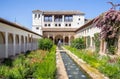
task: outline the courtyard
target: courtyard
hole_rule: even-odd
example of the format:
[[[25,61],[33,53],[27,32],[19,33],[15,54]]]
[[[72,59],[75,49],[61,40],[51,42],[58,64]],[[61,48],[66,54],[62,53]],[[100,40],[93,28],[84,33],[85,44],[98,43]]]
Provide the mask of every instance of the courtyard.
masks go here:
[[[1,8],[0,17],[0,79],[120,79],[120,0],[113,0],[109,1],[105,0],[97,1],[75,1],[71,0],[71,1],[64,0],[58,1],[52,0],[54,1],[39,1],[29,0],[24,1],[7,0],[3,1],[0,1]]]

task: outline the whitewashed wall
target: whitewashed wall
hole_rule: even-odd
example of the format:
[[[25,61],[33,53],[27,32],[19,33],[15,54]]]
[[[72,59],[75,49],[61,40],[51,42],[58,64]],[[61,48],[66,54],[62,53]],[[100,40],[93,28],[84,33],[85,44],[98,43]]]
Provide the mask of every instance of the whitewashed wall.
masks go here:
[[[43,38],[39,35],[35,34],[31,32],[29,32],[25,30],[12,26],[4,23],[0,23],[0,33],[1,33],[3,34],[3,38],[5,43],[4,44],[0,43],[0,58],[5,58],[6,56],[6,58],[10,56],[15,56],[16,54],[20,54],[21,52],[25,52],[29,50],[32,51],[30,50],[34,50],[38,48],[37,43],[38,42],[37,39]],[[34,44],[32,40],[35,39]],[[18,38],[15,37],[18,36]],[[29,40],[30,38],[31,40],[31,41]],[[16,43],[17,42],[19,43]]]

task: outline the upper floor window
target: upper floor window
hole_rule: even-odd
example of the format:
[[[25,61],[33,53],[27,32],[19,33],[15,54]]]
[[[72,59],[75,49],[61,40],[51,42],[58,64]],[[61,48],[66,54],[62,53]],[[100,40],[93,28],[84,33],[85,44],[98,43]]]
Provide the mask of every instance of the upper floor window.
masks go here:
[[[51,26],[49,23],[48,26]]]
[[[34,17],[37,18],[37,14],[36,13]]]
[[[44,21],[47,22],[52,22],[52,15],[44,15]]]
[[[54,21],[57,22],[62,22],[62,15],[55,15],[54,17]]]
[[[65,15],[64,20],[66,22],[72,22],[73,20],[73,16],[71,15]]]
[[[71,26],[71,24],[68,25]]]
[[[45,28],[47,25],[48,24],[44,24]]]
[[[38,14],[38,18],[40,18],[40,14]]]
[[[39,28],[40,27],[36,27],[37,31]]]
[[[68,24],[65,24],[65,26],[68,26]]]
[[[54,25],[57,26],[57,24]]]
[[[79,18],[78,20],[80,21],[82,19]]]
[[[58,25],[61,26],[61,24]]]

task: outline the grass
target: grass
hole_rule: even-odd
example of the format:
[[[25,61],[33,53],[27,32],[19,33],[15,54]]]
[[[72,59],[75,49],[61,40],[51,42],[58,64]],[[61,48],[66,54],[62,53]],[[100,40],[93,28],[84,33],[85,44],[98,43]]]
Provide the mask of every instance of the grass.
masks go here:
[[[86,50],[79,50],[75,48],[69,46],[65,46],[65,48],[69,50],[74,54],[85,61],[86,62],[93,67],[97,69],[101,72],[107,76],[111,79],[120,79],[120,58],[114,59],[113,59],[108,56],[100,56],[99,54],[91,52],[92,51]]]

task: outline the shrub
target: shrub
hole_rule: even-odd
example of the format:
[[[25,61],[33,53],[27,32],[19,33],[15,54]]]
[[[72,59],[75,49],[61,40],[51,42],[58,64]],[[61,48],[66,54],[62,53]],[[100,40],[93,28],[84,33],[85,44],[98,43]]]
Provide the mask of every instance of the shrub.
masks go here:
[[[95,33],[94,36],[95,48],[95,52],[97,52],[98,53],[100,49],[100,41],[99,37],[100,39],[99,33]]]
[[[76,48],[79,49],[84,49],[85,47],[85,39],[83,38],[76,38],[78,39],[74,39],[71,44],[71,46]]]
[[[48,52],[43,61],[44,62],[38,63],[37,62],[37,66],[35,72],[34,71],[33,76],[37,79],[54,79],[55,77],[56,66],[55,62],[56,64],[55,57],[56,56],[55,53],[56,47],[54,46],[51,48],[52,52],[51,50],[49,54]]]
[[[39,48],[43,50],[50,50],[52,48],[53,44],[53,43],[50,39],[44,38],[46,39],[43,38],[39,40]]]

